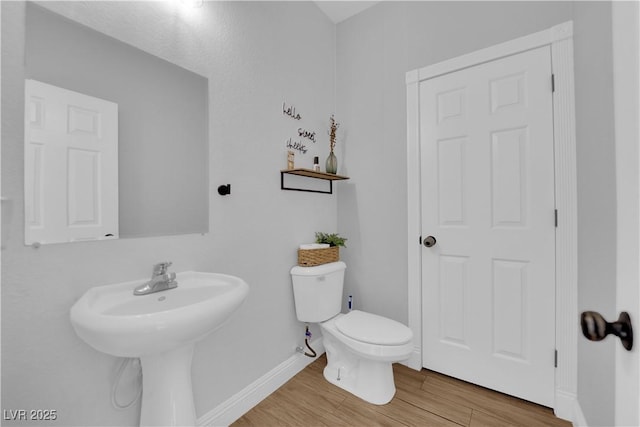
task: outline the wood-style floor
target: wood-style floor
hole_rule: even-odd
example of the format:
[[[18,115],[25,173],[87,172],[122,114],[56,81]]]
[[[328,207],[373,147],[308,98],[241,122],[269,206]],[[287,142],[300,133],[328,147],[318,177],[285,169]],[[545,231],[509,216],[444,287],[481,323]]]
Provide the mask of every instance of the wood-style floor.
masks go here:
[[[369,404],[329,383],[323,378],[322,371],[327,361],[323,355],[234,423],[233,427],[252,426],[412,426],[555,426],[570,427],[571,423],[555,418],[551,409],[499,393],[424,369],[418,372],[399,364],[393,365],[397,392],[393,400],[388,404],[380,406]]]

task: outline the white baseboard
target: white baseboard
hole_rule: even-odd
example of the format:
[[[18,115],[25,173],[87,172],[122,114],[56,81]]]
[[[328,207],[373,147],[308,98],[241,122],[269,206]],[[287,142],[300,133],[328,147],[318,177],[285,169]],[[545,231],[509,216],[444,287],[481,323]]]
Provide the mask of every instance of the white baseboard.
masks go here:
[[[554,413],[557,417],[571,422],[575,427],[586,427],[588,426],[577,397],[574,393],[565,392],[560,390],[556,392]]]
[[[409,358],[409,359],[399,362],[402,364],[410,368],[418,371],[422,369],[422,361],[420,348],[416,347],[415,347]]]
[[[255,381],[210,411],[205,414],[197,420],[197,425],[209,427],[227,426],[234,422],[280,387],[325,352],[322,338],[318,338],[311,343],[317,354],[317,358],[310,358],[300,353],[296,353]]]
[[[577,402],[577,396],[573,393],[565,392],[560,390],[556,390],[555,397],[554,414],[559,418],[569,421],[573,422],[575,419],[575,409]]]
[[[575,406],[575,413],[573,423],[574,426],[584,427],[588,427],[588,425],[585,417],[580,405],[578,401],[576,399]]]

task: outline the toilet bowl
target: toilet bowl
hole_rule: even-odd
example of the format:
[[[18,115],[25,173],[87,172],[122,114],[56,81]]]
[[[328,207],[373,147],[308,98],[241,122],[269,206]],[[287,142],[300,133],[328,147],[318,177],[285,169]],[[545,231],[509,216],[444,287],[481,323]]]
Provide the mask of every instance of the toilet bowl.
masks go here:
[[[383,317],[360,311],[353,311],[347,314],[339,314],[333,318],[320,324],[328,362],[323,372],[325,379],[331,383],[346,390],[370,403],[380,405],[388,403],[393,397],[396,391],[393,374],[392,363],[408,359],[413,349],[411,330],[402,324]]]
[[[408,359],[413,349],[412,332],[408,327],[391,319],[357,310],[344,314],[340,313],[343,287],[344,273],[347,265],[342,262],[336,262],[314,267],[293,267],[291,271],[293,284],[297,318],[303,322],[319,323],[327,356],[327,365],[324,370],[324,376],[327,381],[353,394],[370,403],[380,405],[388,403],[393,397],[396,391],[393,374],[392,363]]]

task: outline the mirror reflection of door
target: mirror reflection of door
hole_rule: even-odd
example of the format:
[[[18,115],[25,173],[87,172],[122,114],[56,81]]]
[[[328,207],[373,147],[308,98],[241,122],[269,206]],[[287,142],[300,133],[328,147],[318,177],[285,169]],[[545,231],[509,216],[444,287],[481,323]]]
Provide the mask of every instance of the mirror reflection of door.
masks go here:
[[[25,80],[25,244],[69,242],[83,240],[118,239],[118,104],[33,80]]]

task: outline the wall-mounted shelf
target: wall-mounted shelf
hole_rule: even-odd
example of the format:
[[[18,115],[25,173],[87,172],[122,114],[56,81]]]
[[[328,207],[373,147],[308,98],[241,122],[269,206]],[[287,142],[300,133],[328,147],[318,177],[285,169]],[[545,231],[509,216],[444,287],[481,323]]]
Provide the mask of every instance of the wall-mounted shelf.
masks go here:
[[[310,192],[328,194],[332,194],[333,190],[333,181],[345,180],[349,179],[349,177],[321,172],[302,168],[298,168],[294,169],[289,169],[281,170],[281,190],[288,190]],[[295,175],[304,177],[329,181],[329,191],[325,191],[297,188],[285,187],[284,182],[284,175]]]

